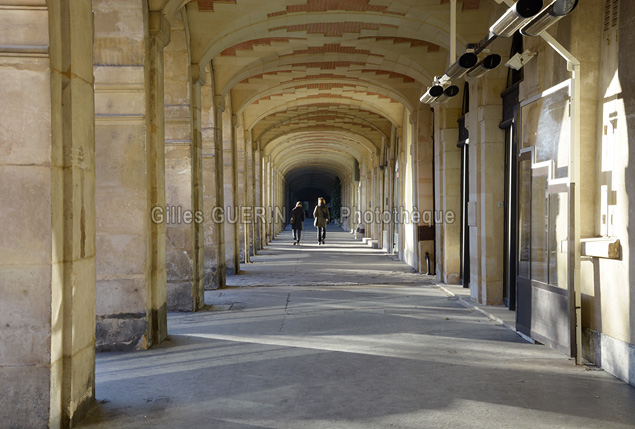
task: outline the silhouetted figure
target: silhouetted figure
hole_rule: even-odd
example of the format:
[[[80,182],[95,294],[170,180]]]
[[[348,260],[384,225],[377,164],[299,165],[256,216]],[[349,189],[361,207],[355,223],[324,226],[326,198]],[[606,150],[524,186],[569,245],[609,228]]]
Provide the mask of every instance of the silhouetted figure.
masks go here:
[[[318,200],[318,204],[315,208],[313,214],[315,219],[314,224],[317,228],[317,233],[318,245],[325,245],[326,227],[330,219],[330,215],[329,210],[326,206],[325,198],[319,196]]]
[[[301,201],[298,201],[295,207],[291,213],[290,223],[292,226],[294,242],[293,245],[300,244],[300,242],[303,225],[305,218],[305,213]]]

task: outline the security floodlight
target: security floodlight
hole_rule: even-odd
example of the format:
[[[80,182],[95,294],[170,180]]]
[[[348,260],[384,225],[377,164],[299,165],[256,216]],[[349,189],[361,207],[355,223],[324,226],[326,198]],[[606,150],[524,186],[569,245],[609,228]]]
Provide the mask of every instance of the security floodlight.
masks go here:
[[[455,85],[450,85],[444,90],[443,94],[436,99],[435,102],[440,103],[445,103],[451,98],[455,96],[459,93],[459,87]]]
[[[429,103],[433,102],[436,98],[443,94],[444,90],[442,86],[438,85],[434,85],[434,86],[428,88],[425,94],[420,98],[420,102],[423,103]]]
[[[562,18],[570,13],[578,5],[578,0],[556,0],[551,5],[544,9],[541,13],[536,16],[520,30],[521,34],[528,36],[538,36],[549,27]]]
[[[446,76],[451,79],[457,79],[463,77],[467,71],[473,67],[478,62],[478,58],[476,54],[469,52],[461,55],[458,60],[449,67],[445,73]]]
[[[501,62],[501,56],[497,54],[490,54],[481,61],[473,68],[467,72],[467,76],[473,78],[478,78],[482,76],[489,71],[497,67]]]
[[[543,0],[518,0],[515,4],[504,13],[489,29],[490,33],[498,37],[510,37],[534,16],[539,13],[543,6]]]

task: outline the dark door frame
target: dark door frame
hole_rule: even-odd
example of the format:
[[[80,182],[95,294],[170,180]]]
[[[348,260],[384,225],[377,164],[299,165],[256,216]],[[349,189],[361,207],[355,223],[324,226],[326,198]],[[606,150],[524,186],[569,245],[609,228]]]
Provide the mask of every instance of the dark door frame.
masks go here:
[[[503,258],[503,301],[510,311],[516,310],[517,298],[516,271],[517,250],[517,221],[517,195],[518,191],[517,174],[518,139],[517,125],[518,111],[519,83],[515,83],[500,94],[503,99],[503,120],[498,126],[505,131],[504,192],[504,211]]]
[[[460,196],[461,200],[460,209],[460,275],[461,283],[464,288],[469,288],[470,276],[470,238],[468,220],[469,186],[469,132],[465,124],[466,115],[469,111],[469,85],[466,81],[464,88],[462,109],[462,116],[457,120],[458,124],[459,140],[457,147],[461,149],[461,161]]]

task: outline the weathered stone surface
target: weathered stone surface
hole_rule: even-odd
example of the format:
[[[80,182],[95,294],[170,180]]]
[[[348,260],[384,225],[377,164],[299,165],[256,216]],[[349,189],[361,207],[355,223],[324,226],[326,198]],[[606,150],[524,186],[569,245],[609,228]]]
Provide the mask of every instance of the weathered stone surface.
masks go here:
[[[50,371],[48,366],[20,367],[9,367],[0,365],[0,377],[4,391],[0,398],[0,418],[4,425],[11,427],[45,428],[49,427],[50,397]]]
[[[96,350],[99,352],[105,351],[128,350],[138,350],[147,348],[147,342],[146,331],[147,327],[146,318],[146,312],[142,313],[122,313],[98,317],[96,325],[96,337],[97,335]]]
[[[97,314],[106,316],[112,314],[124,313],[126,314],[139,313],[145,311],[145,307],[142,302],[145,296],[146,280],[141,277],[128,279],[122,278],[111,280],[99,280],[100,286],[97,291]]]
[[[194,304],[192,296],[193,292],[192,281],[188,282],[177,283],[169,282],[167,284],[167,293],[168,311],[194,311],[193,304]]]

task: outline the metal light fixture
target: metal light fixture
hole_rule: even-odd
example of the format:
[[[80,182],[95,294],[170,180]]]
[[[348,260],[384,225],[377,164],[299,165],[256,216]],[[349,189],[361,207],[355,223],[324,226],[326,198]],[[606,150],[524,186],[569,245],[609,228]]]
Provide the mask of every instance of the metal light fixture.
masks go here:
[[[459,87],[455,85],[450,85],[444,90],[443,94],[436,99],[435,102],[440,103],[445,103],[451,98],[455,96],[459,93]]]
[[[528,36],[538,36],[549,27],[559,20],[573,11],[578,4],[578,0],[555,0],[551,5],[544,9],[541,13],[536,16],[520,30],[521,34]]]
[[[490,33],[498,37],[510,37],[534,16],[539,13],[543,6],[543,0],[518,0],[515,4],[506,11],[489,29]]]
[[[515,70],[519,70],[533,58],[538,53],[526,50],[522,53],[517,53],[508,60],[504,65]]]
[[[428,88],[425,94],[420,98],[420,102],[423,103],[429,103],[433,102],[436,98],[443,94],[444,90],[443,86],[438,85],[434,85],[434,86]]]
[[[473,78],[478,78],[482,76],[490,70],[491,70],[499,66],[501,62],[501,56],[497,54],[490,54],[478,63],[475,67],[471,69],[467,72],[467,76]]]
[[[445,73],[445,75],[450,79],[457,79],[463,77],[468,70],[475,66],[478,61],[478,58],[476,54],[468,52],[461,55],[458,60],[449,67]]]

